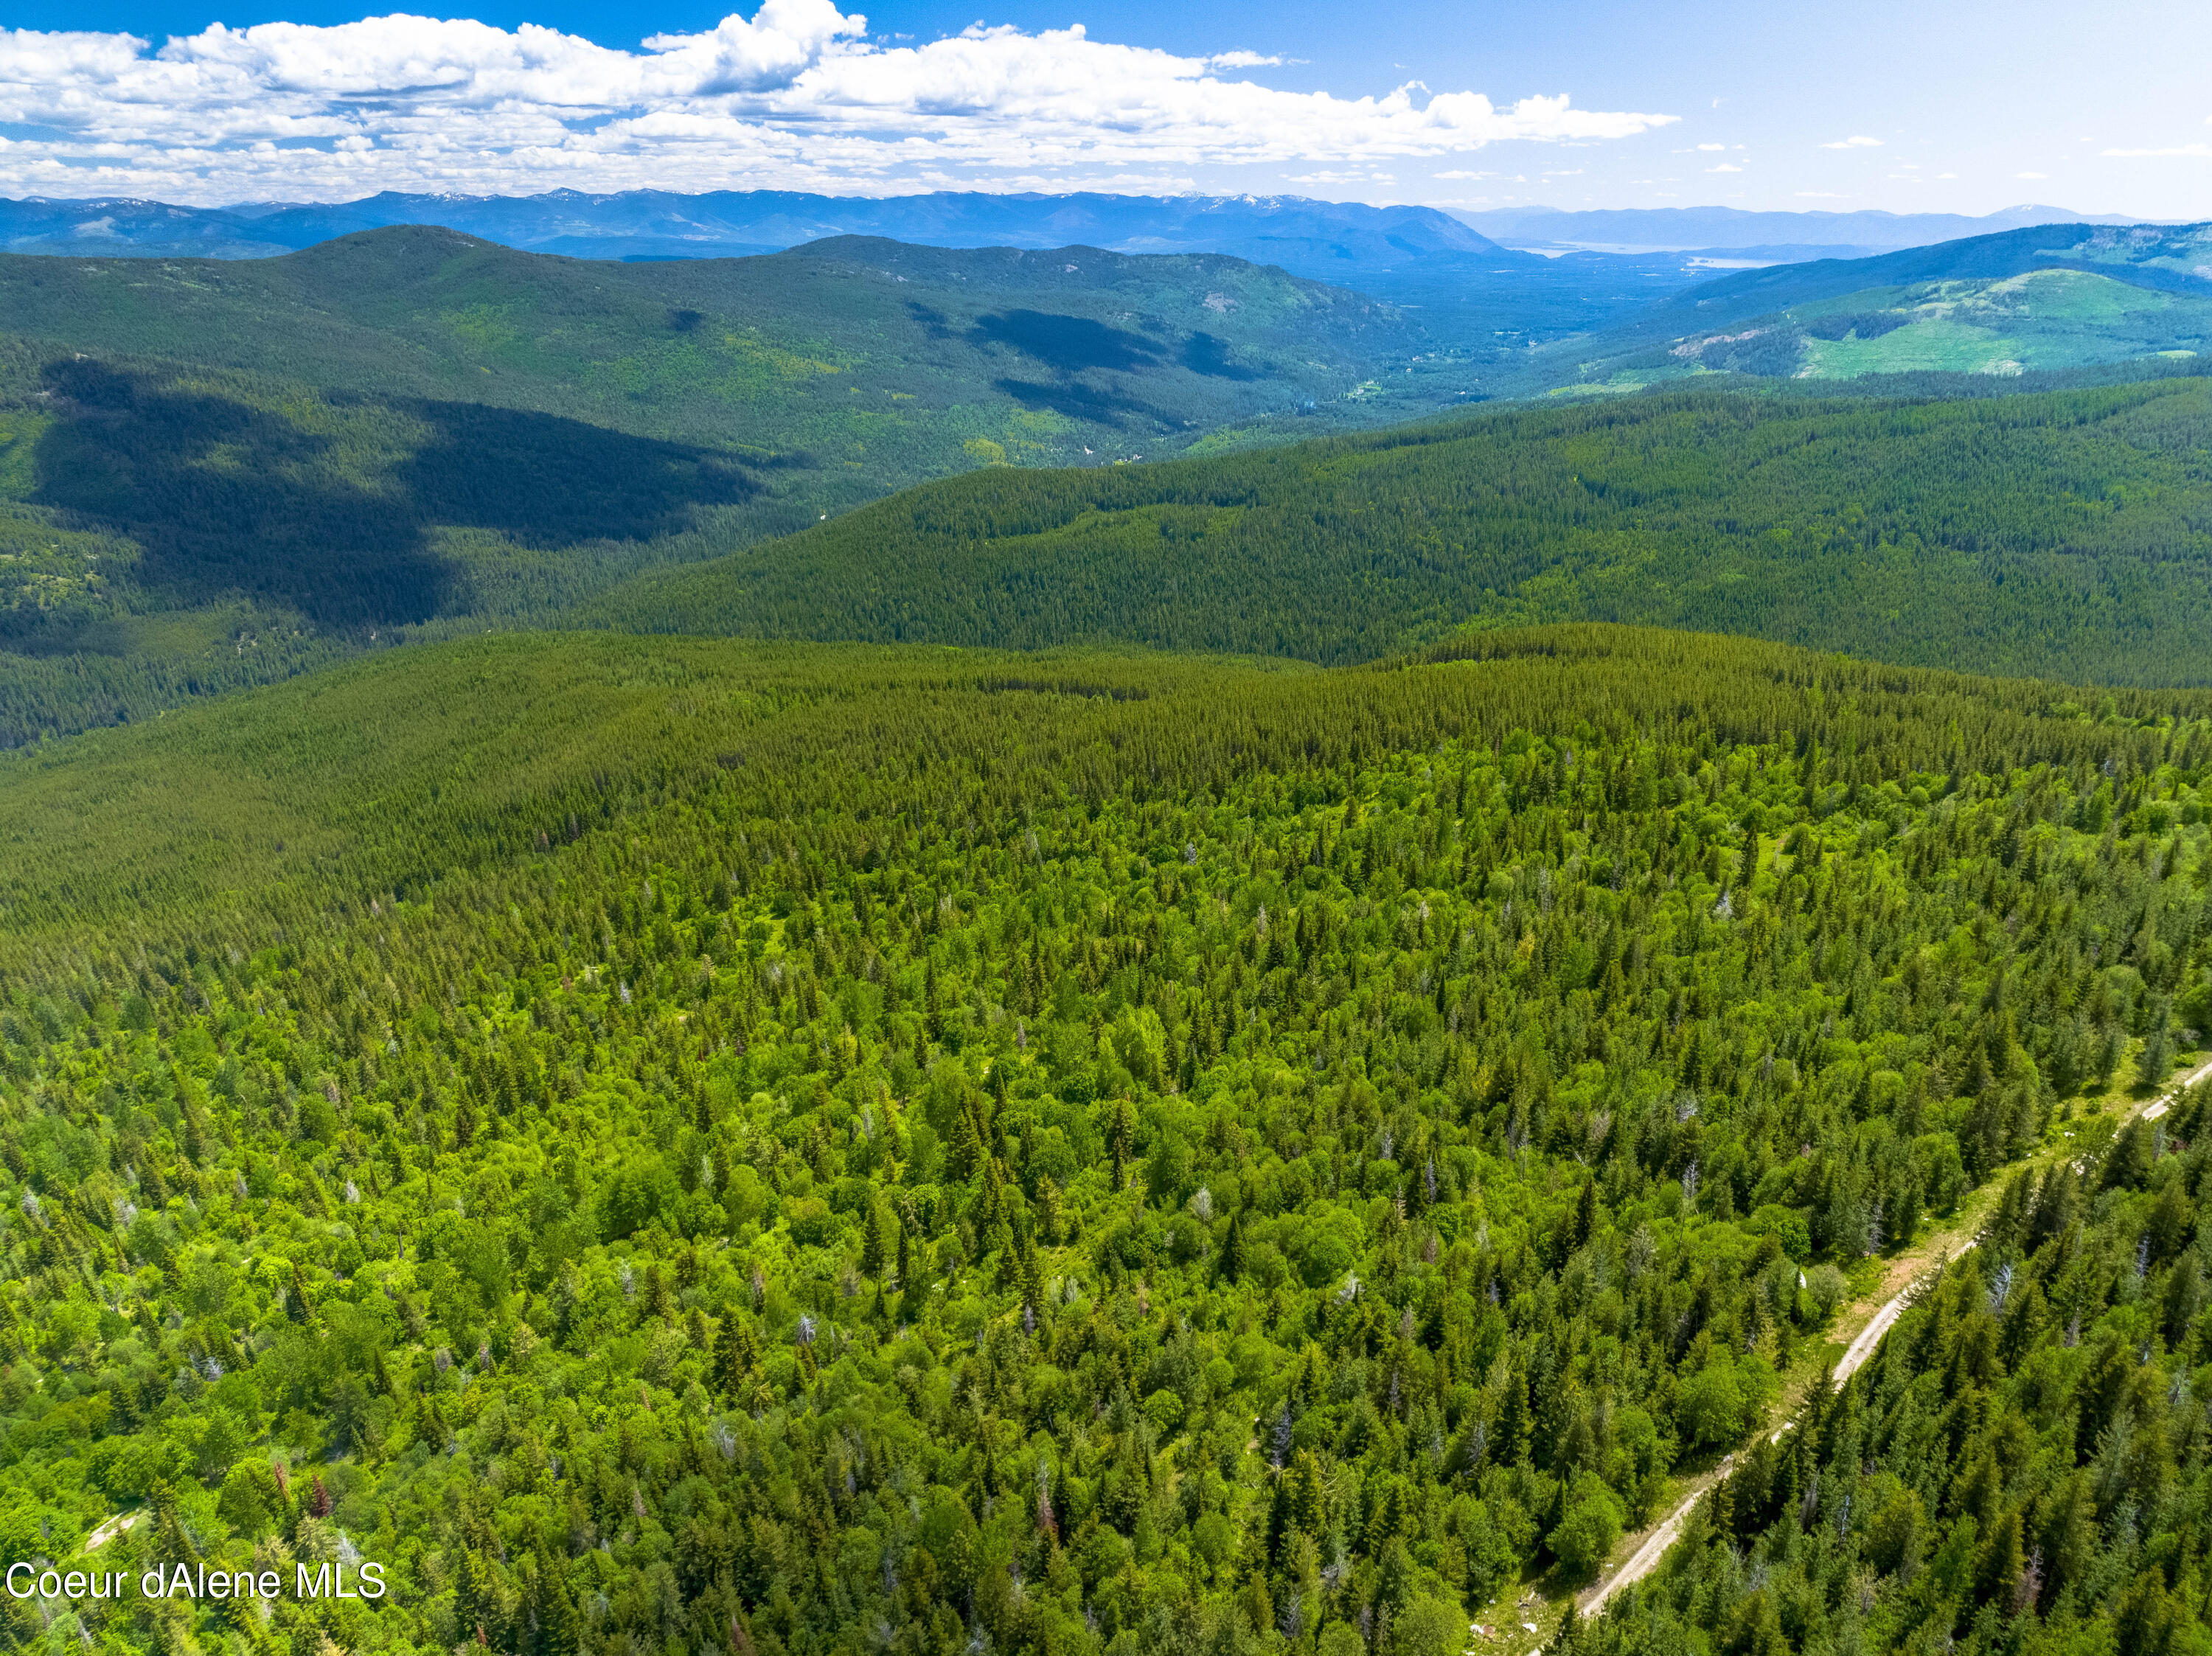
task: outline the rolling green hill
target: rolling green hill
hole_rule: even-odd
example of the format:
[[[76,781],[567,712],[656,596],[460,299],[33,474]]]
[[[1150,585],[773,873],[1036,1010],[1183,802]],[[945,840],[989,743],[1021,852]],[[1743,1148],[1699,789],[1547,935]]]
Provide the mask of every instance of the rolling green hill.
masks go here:
[[[1892,659],[2136,682],[2203,679],[2201,380],[1959,408],[1652,403],[1616,417],[1522,413],[1351,436],[1467,392],[1475,355],[1439,349],[1406,311],[1224,258],[925,248],[849,237],[771,257],[627,265],[532,255],[420,227],[371,231],[266,261],[0,258],[0,743],[64,735],[398,643],[570,616],[587,624],[826,639],[919,639],[1025,647],[1088,640],[1353,660],[1471,626],[1585,617],[1735,630]],[[1620,389],[1723,376],[1734,389],[1827,374],[1939,389],[1996,367],[2119,366],[2197,335],[2201,232],[2047,227],[1884,257],[1739,273],[1577,349],[1580,380]],[[958,479],[850,518],[854,507],[949,474]],[[1258,448],[1331,430],[1340,434],[1266,458]],[[1559,367],[1541,350],[1525,355],[1536,385]]]
[[[446,230],[400,226],[345,237],[276,259],[252,262],[0,258],[0,299],[12,333],[85,351],[226,368],[363,395],[459,401],[575,419],[641,435],[798,459],[834,472],[817,485],[842,501],[866,492],[833,470],[859,460],[874,492],[959,465],[964,443],[993,440],[1030,459],[1080,460],[1085,443],[1121,456],[1182,445],[1188,430],[1345,397],[1386,361],[1401,369],[1423,349],[1418,329],[1376,301],[1224,257],[1128,257],[1083,248],[945,250],[848,237],[763,258],[622,265],[520,252]]]
[[[405,636],[545,614],[641,567],[726,551],[925,478],[984,466],[1091,463],[1172,452],[1240,425],[1302,429],[1370,422],[1446,400],[1452,374],[1403,314],[1356,295],[1223,258],[919,249],[854,238],[764,258],[623,265],[520,253],[442,230],[396,227],[259,262],[0,257],[0,742],[120,719]]]
[[[1591,618],[1741,632],[1888,660],[2112,682],[2212,682],[2212,382],[2188,378],[2124,387],[1941,403],[1674,395],[1585,408],[1476,413],[1379,435],[1110,472],[995,472],[933,484],[732,558],[642,577],[580,612],[597,623],[629,629],[918,641],[1011,647],[1103,640],[1342,662],[1370,658],[1468,626]]]
[[[1858,260],[1826,260],[1741,273],[1686,290],[1591,337],[1536,354],[1515,381],[1516,387],[1632,391],[1716,373],[1818,380],[1913,373],[2014,375],[2152,359],[2212,355],[2212,226],[2112,227],[2077,225],[2037,227]]]
[[[1435,397],[1456,373],[1398,312],[1234,261],[836,245],[747,262],[591,266],[402,230],[252,264],[0,258],[0,1554],[46,1568],[224,1584],[224,1592],[0,1595],[0,1642],[53,1656],[2179,1656],[2210,1647],[2212,1087],[2179,1088],[2212,1042],[2212,381],[2197,376],[1948,401],[1696,388],[1456,414],[1379,434],[1334,430]],[[1985,367],[1976,351],[2134,350],[2195,306],[2185,243],[2118,240],[2043,264],[1893,265],[1879,289],[1771,272],[1730,290],[1835,373]],[[1561,1611],[1708,1476],[1678,1546],[1589,1626]],[[1866,1367],[1829,1384],[1848,1309],[1950,1253]],[[1654,334],[1668,373],[1777,377]],[[308,1596],[300,1584],[374,1562],[381,1598]]]
[[[1001,653],[564,634],[465,640],[376,658],[0,763],[0,1548],[69,1570],[278,1574],[286,1593],[0,1598],[0,1626],[26,1647],[529,1656],[678,1647],[775,1656],[992,1648],[1012,1656],[1458,1656],[1479,1619],[1522,1656],[1570,1591],[1723,1453],[1747,1451],[1681,1559],[1563,1651],[1786,1650],[1786,1627],[1877,1652],[2059,1643],[2148,1620],[2174,1650],[2203,1634],[2193,1491],[2212,1453],[2190,1391],[2207,1346],[2204,1098],[2113,1143],[2115,1108],[2148,1097],[2212,1022],[2206,883],[2212,703],[2203,691],[2088,691],[1855,663],[1751,640],[1581,627],[1486,635],[1388,663],[1330,670],[1132,653]],[[1840,1399],[1819,1385],[1839,1307],[1995,1184],[1996,1223]],[[381,1599],[302,1596],[295,1573],[374,1562]],[[1773,1406],[1802,1387],[1814,1404],[1778,1454]]]

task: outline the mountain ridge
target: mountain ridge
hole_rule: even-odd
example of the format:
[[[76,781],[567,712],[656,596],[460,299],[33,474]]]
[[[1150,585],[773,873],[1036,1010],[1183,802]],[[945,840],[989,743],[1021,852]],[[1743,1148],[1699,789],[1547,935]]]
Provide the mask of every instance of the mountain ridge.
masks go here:
[[[0,745],[130,718],[392,640],[467,624],[523,624],[657,561],[714,556],[928,478],[985,465],[1093,464],[1382,422],[1447,404],[1473,378],[1408,315],[1377,300],[1223,255],[924,248],[855,237],[756,258],[633,264],[545,257],[434,227],[399,225],[252,261],[0,258]]]
[[[1831,378],[1921,369],[2006,373],[2203,354],[2212,347],[2212,222],[2170,226],[2042,225],[1857,259],[1828,259],[1729,273],[1656,300],[1638,313],[1532,356],[1514,389],[1638,388],[1683,374],[1717,370],[1767,378]]]
[[[1737,633],[1900,664],[2118,682],[2212,682],[2203,571],[2212,568],[2212,476],[2201,460],[2212,425],[2211,381],[2189,378],[2101,390],[1942,402],[1745,395],[1679,387],[1651,397],[1477,410],[1358,436],[1109,471],[988,472],[943,480],[732,556],[647,573],[581,605],[570,620],[612,630],[1024,648],[1105,643],[1341,664],[1376,658],[1467,629],[1587,620]]]
[[[1983,216],[1855,210],[1754,211],[1723,206],[1582,210],[1538,207],[1451,210],[1409,203],[1379,206],[1295,196],[935,191],[888,197],[839,197],[802,191],[554,191],[526,197],[389,191],[342,203],[265,202],[190,208],[144,198],[30,197],[0,203],[0,246],[12,251],[73,252],[99,241],[174,252],[218,247],[222,257],[264,257],[344,234],[402,222],[438,223],[527,250],[609,258],[767,252],[840,234],[872,234],[939,245],[1049,246],[1090,240],[1115,251],[1219,251],[1249,258],[1271,242],[1296,266],[1390,270],[1421,255],[1498,258],[1529,246],[1631,253],[1827,247],[1859,256],[2049,223],[2131,224],[2137,219],[2045,205],[2020,205]]]
[[[2130,224],[2145,221],[2122,215],[2085,214],[2069,208],[2024,203],[1984,215],[1889,212],[1884,209],[1758,210],[1721,206],[1579,209],[1534,207],[1455,211],[1455,215],[1506,246],[1560,246],[1644,252],[1713,250],[1780,245],[1858,249],[1860,256],[2054,223]]]
[[[384,192],[352,202],[196,209],[119,198],[0,203],[0,245],[16,252],[77,252],[86,241],[142,240],[149,249],[212,246],[274,252],[401,222],[435,224],[522,249],[607,258],[693,257],[775,251],[839,234],[874,234],[957,247],[1009,245],[1042,248],[1086,242],[1125,252],[1218,252],[1311,275],[1316,270],[1384,269],[1434,254],[1520,260],[1451,215],[1424,206],[1376,207],[1295,197],[1122,197],[1096,192],[999,194],[945,191],[889,197],[832,197],[794,191],[626,191],[597,194],[563,190],[526,197]]]

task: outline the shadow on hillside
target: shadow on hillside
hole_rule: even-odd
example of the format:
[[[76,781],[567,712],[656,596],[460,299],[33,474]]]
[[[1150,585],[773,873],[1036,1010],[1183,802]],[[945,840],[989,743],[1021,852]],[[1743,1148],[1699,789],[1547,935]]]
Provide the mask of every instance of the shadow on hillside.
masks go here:
[[[993,382],[994,387],[1031,411],[1050,411],[1067,417],[1109,425],[1121,424],[1133,418],[1168,425],[1169,418],[1164,412],[1141,400],[1077,381],[1050,383],[1001,379]]]
[[[744,501],[759,487],[727,457],[682,445],[641,439],[567,419],[469,403],[333,399],[299,417],[173,378],[82,360],[49,363],[42,376],[58,419],[39,443],[34,501],[74,513],[141,543],[137,581],[172,599],[194,604],[234,591],[288,604],[325,627],[421,621],[450,606],[459,572],[434,549],[429,532],[437,526],[486,528],[541,549],[593,539],[644,539],[686,525],[696,507]]]
[[[1224,340],[1202,331],[1192,334],[1183,349],[1181,360],[1184,368],[1201,375],[1238,381],[1250,381],[1265,377],[1264,372],[1232,362],[1230,359],[1231,346]]]
[[[969,332],[972,341],[1005,344],[1061,373],[1071,374],[1094,368],[1128,371],[1154,365],[1158,359],[1150,343],[1140,336],[1087,318],[1021,310],[979,316]]]
[[[51,660],[72,657],[118,657],[130,653],[136,640],[128,627],[114,617],[84,606],[40,609],[25,606],[0,612],[0,654]],[[0,737],[0,747],[15,744]]]

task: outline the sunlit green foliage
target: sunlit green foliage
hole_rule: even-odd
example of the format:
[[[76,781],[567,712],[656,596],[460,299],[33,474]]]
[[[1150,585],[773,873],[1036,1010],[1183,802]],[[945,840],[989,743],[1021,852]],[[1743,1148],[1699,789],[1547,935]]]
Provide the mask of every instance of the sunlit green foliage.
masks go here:
[[[543,618],[649,566],[712,557],[924,479],[986,466],[1090,465],[1178,452],[1201,436],[1225,444],[1378,422],[1437,407],[1462,384],[1407,314],[1369,299],[1231,258],[916,248],[855,238],[775,258],[627,265],[522,254],[440,230],[404,227],[351,237],[281,259],[249,263],[0,256],[0,746],[155,714],[185,699],[271,679],[392,641]]]
[[[1530,1570],[1571,1580],[1661,1503],[1679,1461],[1741,1443],[1837,1304],[1838,1268],[1899,1244],[2110,1085],[2150,1084],[2211,1019],[2203,913],[2212,707],[2201,693],[2118,691],[2086,711],[2059,689],[1854,664],[1747,641],[1585,628],[1486,636],[1419,661],[1328,672],[1138,656],[1007,656],[591,637],[481,640],[392,655],[9,764],[1,781],[1,1520],[13,1544],[68,1558],[118,1508],[139,1520],[99,1561],[380,1559],[397,1583],[387,1604],[88,1609],[83,1635],[120,1648],[617,1650],[1180,1651],[1455,1656],[1471,1612]],[[76,1618],[7,1604],[18,1637],[76,1639]]]
[[[2200,276],[2212,245],[2212,224],[2113,228],[2085,225],[2044,226],[1899,251],[1871,258],[1820,260],[1735,272],[1660,300],[1581,339],[1532,353],[1516,378],[1522,387],[1620,391],[1717,372],[1759,379],[1844,380],[1861,376],[1941,375],[1967,382],[1974,377],[2079,373],[2096,364],[2139,369],[2161,360],[2200,358],[2212,344],[2212,303]]]
[[[1357,661],[1471,624],[1601,619],[1738,632],[1901,662],[2117,682],[2202,682],[2212,676],[2211,382],[2192,378],[2112,389],[1962,402],[1897,404],[1677,394],[1595,407],[1471,415],[1371,437],[1115,472],[988,473],[914,490],[782,542],[700,567],[642,576],[589,612],[620,628],[1025,646],[1093,639]]]
[[[2198,1087],[2168,1119],[2135,1121],[2102,1154],[2011,1180],[1979,1247],[1929,1282],[1872,1362],[1838,1393],[1817,1389],[1794,1430],[1759,1442],[1700,1507],[1667,1568],[1557,1647],[1576,1656],[1708,1648],[1751,1652],[1828,1648],[2182,1652],[2204,1647],[2203,1489],[2206,1475],[2207,1235],[2201,1218],[2212,1089]]]
[[[1735,325],[1722,324],[1656,347],[1638,346],[1611,354],[1600,348],[1578,367],[1577,385],[1620,390],[1667,384],[1713,372],[1786,379],[1829,380],[1915,373],[2011,375],[2161,357],[2194,358],[2212,352],[2212,295],[2142,288],[2083,270],[2051,270],[2001,279],[1939,281],[1870,288]]]

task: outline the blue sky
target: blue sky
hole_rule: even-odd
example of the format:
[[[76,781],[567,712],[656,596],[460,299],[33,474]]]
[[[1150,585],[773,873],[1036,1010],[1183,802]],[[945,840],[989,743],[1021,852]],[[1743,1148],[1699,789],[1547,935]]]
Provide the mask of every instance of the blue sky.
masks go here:
[[[1729,0],[1695,5],[1562,0],[1556,3],[1166,4],[1156,0],[1023,0],[836,7],[828,0],[779,0],[728,25],[714,3],[514,0],[436,12],[484,28],[361,23],[370,9],[318,0],[17,0],[12,27],[176,39],[163,57],[113,39],[68,48],[32,33],[0,34],[0,191],[131,192],[191,199],[343,196],[385,186],[526,192],[557,185],[821,188],[871,192],[936,186],[1242,190],[1475,208],[1524,203],[1982,212],[2029,201],[2149,217],[2212,218],[2212,5],[1978,0],[1863,9]],[[550,45],[525,25],[580,38]]]

